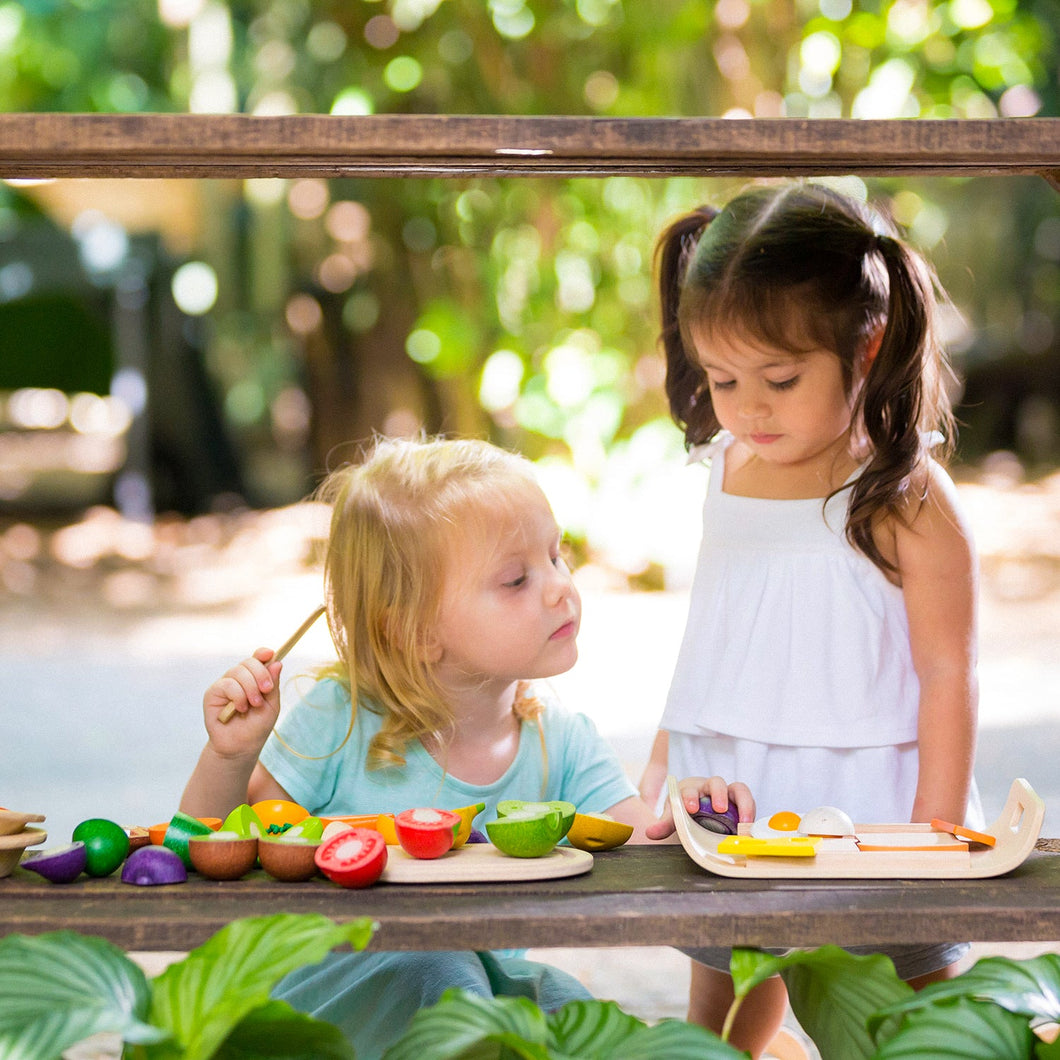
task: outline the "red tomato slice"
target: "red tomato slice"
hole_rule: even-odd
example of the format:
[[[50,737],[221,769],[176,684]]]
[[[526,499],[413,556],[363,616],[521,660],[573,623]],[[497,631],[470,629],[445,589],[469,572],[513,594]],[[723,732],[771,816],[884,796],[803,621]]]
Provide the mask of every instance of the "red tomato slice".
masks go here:
[[[314,859],[318,867],[330,880],[348,888],[360,888],[369,886],[379,879],[387,863],[387,846],[384,838],[378,831],[362,828],[352,828],[335,835],[317,848]]]
[[[433,859],[441,856],[451,849],[461,824],[460,816],[449,811],[430,808],[414,808],[395,815],[395,828],[400,845],[411,856],[418,859]]]

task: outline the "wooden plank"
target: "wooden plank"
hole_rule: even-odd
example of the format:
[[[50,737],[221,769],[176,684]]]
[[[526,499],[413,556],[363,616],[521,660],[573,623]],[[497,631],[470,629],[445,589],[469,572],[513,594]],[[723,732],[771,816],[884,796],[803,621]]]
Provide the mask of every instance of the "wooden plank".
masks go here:
[[[934,120],[848,120],[673,118],[522,117],[477,115],[269,116],[230,115],[17,113],[0,115],[0,178],[100,177],[207,177],[476,176],[589,176],[630,175],[765,176],[861,173],[953,175],[1038,174],[1055,181],[1060,173],[1060,119]]]
[[[1060,939],[1060,855],[1038,851],[1006,876],[977,880],[854,880],[814,881],[729,879],[704,873],[677,845],[628,846],[595,855],[592,872],[552,881],[483,884],[377,885],[365,890],[344,890],[321,879],[299,884],[280,884],[257,872],[238,882],[214,882],[193,876],[186,884],[157,888],[126,886],[114,877],[53,886],[21,868],[0,882],[0,933],[38,933],[64,928],[101,935],[128,950],[185,950],[201,943],[234,918],[292,910],[321,913],[339,920],[368,915],[380,924],[372,948],[409,949],[665,945],[801,945],[953,941],[1051,941]]]

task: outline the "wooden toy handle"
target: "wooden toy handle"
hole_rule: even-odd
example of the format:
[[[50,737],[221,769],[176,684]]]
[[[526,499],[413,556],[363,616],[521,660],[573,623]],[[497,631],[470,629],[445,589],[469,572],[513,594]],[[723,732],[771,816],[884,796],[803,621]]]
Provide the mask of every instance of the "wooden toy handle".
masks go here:
[[[326,610],[325,606],[321,605],[314,610],[303,622],[298,628],[279,648],[271,661],[281,661],[293,648],[309,629]],[[220,723],[227,724],[236,711],[233,704],[229,704],[221,712],[218,717]]]

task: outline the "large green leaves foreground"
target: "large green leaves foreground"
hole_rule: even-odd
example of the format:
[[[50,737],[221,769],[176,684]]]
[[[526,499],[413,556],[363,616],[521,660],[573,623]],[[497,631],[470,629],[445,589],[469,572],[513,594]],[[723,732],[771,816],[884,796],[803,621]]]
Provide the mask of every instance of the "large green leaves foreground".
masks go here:
[[[335,1060],[352,1057],[352,1050],[337,1028],[296,1012],[287,1005],[269,1000],[270,989],[291,970],[320,961],[332,948],[344,943],[363,950],[372,935],[373,923],[364,917],[339,926],[321,915],[284,914],[235,921],[152,981],[117,948],[102,939],[63,931],[32,937],[13,935],[0,942],[0,1055],[7,1060],[43,1060],[96,1033],[115,1032],[127,1043],[126,1056],[155,1060],[231,1060],[255,1056]]]
[[[746,1056],[698,1026],[670,1019],[651,1026],[623,1012],[615,1002],[576,1001],[549,1015],[525,998],[496,997],[489,1000],[455,990],[447,992],[436,1006],[419,1011],[403,1038],[384,1053],[384,1060],[661,1060],[745,1060]]]
[[[1060,1022],[1060,956],[1049,955],[1020,962],[1001,958],[985,958],[961,976],[916,992],[899,979],[889,958],[881,955],[859,957],[833,946],[776,957],[756,950],[734,950],[732,966],[737,1004],[757,985],[773,975],[783,975],[795,1014],[827,1060],[1060,1060],[1060,1043],[1048,1044],[1036,1036],[1031,1025]],[[649,1028],[608,1002],[577,1002],[548,1017],[525,1000],[499,998],[491,1001],[453,994],[417,1015],[406,1037],[387,1052],[384,1060],[651,1060],[723,1060],[747,1056],[699,1029],[670,1020]]]
[[[957,978],[931,985],[916,993],[898,978],[890,959],[881,955],[858,957],[832,946],[775,957],[751,950],[734,950],[732,969],[738,998],[773,974],[783,975],[793,1010],[820,1052],[822,1060],[943,1060],[1060,1060],[1060,1042],[1049,1044],[1039,1038],[1032,1028],[1060,1022],[1060,955],[1050,954],[1023,961],[997,957],[985,958]]]
[[[338,944],[364,949],[375,926],[364,918],[340,925],[318,915],[282,914],[236,921],[153,980],[106,940],[64,931],[33,937],[14,935],[0,941],[0,1056],[7,1060],[48,1060],[95,1033],[119,1034],[128,1060],[352,1060],[354,1051],[337,1029],[269,998],[272,989],[290,970],[319,961]],[[895,1060],[933,1058],[972,1060],[1060,1060],[1060,1043],[1046,1044],[1032,1028],[1060,1021],[1060,956],[1051,954],[1023,961],[987,957],[961,976],[915,993],[899,979],[886,956],[855,957],[833,946],[777,957],[754,950],[734,950],[732,969],[738,1005],[751,989],[774,974],[784,976],[794,1011],[826,1060]],[[733,1060],[745,1056],[703,1029],[672,1019],[649,1026],[607,1001],[578,1001],[548,1015],[523,998],[484,998],[450,990],[437,1005],[417,1013],[407,1033],[386,1052],[385,1060],[694,1060]]]
[[[269,999],[270,990],[291,970],[320,961],[332,948],[344,943],[363,950],[375,926],[364,917],[341,926],[318,915],[282,914],[236,921],[152,981],[122,951],[103,939],[62,931],[34,937],[12,935],[0,942],[0,1056],[5,1060],[45,1060],[96,1033],[120,1034],[129,1060],[352,1060],[354,1050],[336,1028]],[[672,1020],[651,1027],[605,1002],[577,1002],[547,1016],[529,1001],[506,998],[483,999],[452,990],[437,1007],[422,1011],[412,1029],[387,1056],[432,1060],[461,1057],[513,1057],[592,1060],[622,1056],[626,1060],[730,1060],[742,1056],[703,1029]]]

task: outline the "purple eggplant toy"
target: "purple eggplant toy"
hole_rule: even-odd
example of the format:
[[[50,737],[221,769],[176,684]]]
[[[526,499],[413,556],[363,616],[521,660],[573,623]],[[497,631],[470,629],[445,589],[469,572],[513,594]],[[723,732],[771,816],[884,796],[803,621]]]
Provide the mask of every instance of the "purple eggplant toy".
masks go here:
[[[710,831],[725,835],[733,835],[737,833],[739,821],[739,813],[732,801],[724,812],[718,812],[713,809],[710,797],[700,799],[700,807],[698,812],[692,815],[692,819],[703,827]]]

